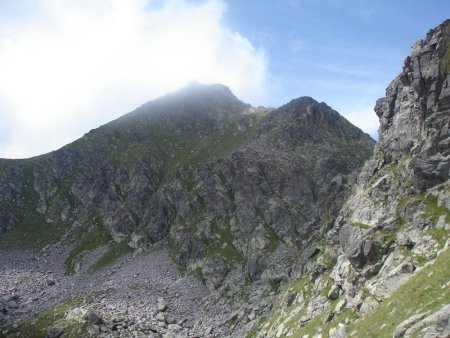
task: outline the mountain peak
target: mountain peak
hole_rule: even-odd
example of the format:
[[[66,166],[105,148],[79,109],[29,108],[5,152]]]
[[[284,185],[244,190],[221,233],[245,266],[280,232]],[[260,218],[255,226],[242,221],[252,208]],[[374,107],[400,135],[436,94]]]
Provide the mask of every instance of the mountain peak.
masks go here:
[[[176,91],[147,102],[132,112],[119,119],[121,120],[129,118],[130,116],[147,118],[151,116],[167,115],[205,114],[219,118],[226,116],[234,116],[245,111],[250,106],[237,98],[227,86],[220,84],[209,84],[209,85],[193,82]]]
[[[217,100],[225,100],[230,101],[241,102],[233,93],[230,88],[222,84],[203,84],[196,82],[192,82],[181,88],[176,91],[169,93],[163,96],[156,100],[172,101],[187,100],[191,101],[212,99]]]
[[[194,93],[196,92],[205,94],[210,93],[208,94],[225,95],[230,96],[230,95],[234,96],[234,95],[228,86],[219,83],[211,84],[205,84],[194,81],[189,83],[180,89],[172,93],[175,94],[185,93],[189,92]]]

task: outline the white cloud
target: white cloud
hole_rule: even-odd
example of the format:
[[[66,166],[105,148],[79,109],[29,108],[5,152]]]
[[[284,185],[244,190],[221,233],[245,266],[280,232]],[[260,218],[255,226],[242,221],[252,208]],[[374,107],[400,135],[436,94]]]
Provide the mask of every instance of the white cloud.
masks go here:
[[[25,157],[53,150],[79,137],[88,130],[130,111],[150,99],[176,89],[193,80],[204,83],[220,82],[229,86],[241,98],[256,104],[263,95],[266,72],[266,63],[264,52],[254,48],[246,38],[225,28],[221,21],[226,6],[221,0],[209,0],[197,5],[185,0],[170,0],[157,7],[151,0],[39,0],[36,15],[30,17],[29,12],[7,22],[0,32],[0,124],[7,133],[0,136],[0,157]]]
[[[357,110],[348,111],[343,113],[343,116],[347,119],[353,124],[372,136],[373,138],[378,139],[378,134],[379,120],[373,109],[355,109]]]

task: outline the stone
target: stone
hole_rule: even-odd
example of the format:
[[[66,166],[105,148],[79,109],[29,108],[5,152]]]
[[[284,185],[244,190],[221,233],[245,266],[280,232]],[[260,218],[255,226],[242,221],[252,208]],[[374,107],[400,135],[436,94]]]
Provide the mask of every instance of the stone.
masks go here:
[[[59,338],[63,335],[64,331],[62,328],[54,327],[50,327],[47,332],[46,338]]]
[[[417,321],[417,318],[414,318],[414,320],[410,320],[408,324],[403,323],[404,327],[413,323],[413,325],[408,328],[404,334],[405,338],[406,336],[410,337],[418,334],[426,338],[441,337],[448,337],[450,334],[450,304],[445,304],[439,309],[435,312],[430,314],[427,314],[426,317],[421,319]]]
[[[322,296],[318,296],[313,298],[312,298],[307,307],[307,316],[310,319],[314,317],[318,314],[322,312],[322,311],[326,306],[328,302],[326,297]]]
[[[447,221],[447,219],[446,215],[441,215],[438,219],[438,220],[435,225],[436,228],[439,229],[445,229],[447,224],[446,219]]]
[[[163,312],[167,310],[168,306],[167,302],[162,298],[158,298],[157,306],[157,310],[161,312]]]
[[[175,333],[177,333],[181,332],[182,328],[180,325],[176,324],[169,324],[168,327],[168,329]]]
[[[284,274],[279,274],[275,275],[269,276],[268,281],[270,285],[274,286],[279,284],[287,279],[287,276]]]
[[[323,321],[324,326],[325,325],[333,320],[335,316],[335,312],[331,311],[329,311],[329,312],[325,314]]]
[[[169,315],[167,315],[166,318],[166,323],[169,324],[176,324],[177,320],[176,317]]]
[[[368,282],[367,287],[372,295],[378,298],[386,298],[393,294],[398,288],[409,280],[412,276],[415,268],[412,262],[411,257],[407,257],[399,262],[394,260],[390,261],[393,265],[390,267],[386,267],[386,269],[388,272],[378,279]]]
[[[204,278],[207,286],[212,290],[217,289],[222,283],[224,279],[228,272],[228,267],[224,258],[220,255],[214,255],[209,261],[204,264],[202,269]]]
[[[369,314],[375,310],[375,309],[379,304],[373,297],[369,296],[364,299],[360,307],[359,312],[362,316],[368,315]]]
[[[426,312],[417,314],[410,317],[404,321],[399,324],[395,329],[393,336],[393,338],[398,338],[403,337],[406,331],[416,323],[423,319],[425,317],[431,312],[429,311]]]
[[[346,327],[344,324],[340,323],[337,327],[330,329],[329,333],[329,337],[332,338],[346,338]]]
[[[349,278],[352,273],[352,267],[348,258],[346,255],[340,255],[337,260],[337,262],[332,271],[330,275],[330,278],[332,278],[336,284],[342,286],[347,279]]]
[[[102,318],[98,313],[93,310],[88,310],[84,317],[87,321],[89,323],[95,325],[100,325],[104,322]]]
[[[159,312],[155,317],[155,318],[157,321],[165,323],[166,321],[166,317],[164,313],[163,312]]]
[[[382,267],[382,264],[380,263],[376,263],[376,264],[369,266],[366,267],[361,273],[366,279],[370,278],[374,276],[379,272]]]
[[[100,330],[99,326],[95,325],[90,325],[88,328],[88,333],[93,336],[98,334],[99,332],[100,334]]]
[[[341,289],[338,285],[334,284],[333,284],[329,291],[327,295],[327,298],[331,300],[335,300],[339,297],[341,290]]]
[[[286,306],[288,307],[292,305],[293,304],[297,297],[297,293],[293,291],[291,292],[290,292],[286,300]]]
[[[346,299],[344,298],[342,298],[342,299],[338,301],[335,308],[335,312],[338,314],[342,312],[345,307],[347,303]]]
[[[352,243],[347,252],[347,256],[352,265],[357,269],[362,269],[367,262],[372,262],[376,260],[379,256],[379,246],[376,241],[368,240],[364,240],[362,241],[356,241]]]

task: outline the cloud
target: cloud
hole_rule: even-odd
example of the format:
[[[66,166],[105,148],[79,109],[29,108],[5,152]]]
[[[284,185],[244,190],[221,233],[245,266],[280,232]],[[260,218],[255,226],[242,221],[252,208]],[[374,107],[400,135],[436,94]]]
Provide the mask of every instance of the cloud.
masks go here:
[[[0,31],[0,124],[6,132],[0,138],[0,157],[27,157],[56,149],[77,138],[90,129],[128,112],[148,100],[178,88],[191,81],[227,84],[241,99],[255,103],[263,96],[267,64],[264,51],[255,48],[245,37],[224,27],[221,20],[226,10],[224,2],[217,0],[208,0],[197,4],[184,0],[153,1],[149,0],[39,0],[32,16],[23,8],[15,12],[14,20],[8,20]],[[5,5],[0,1],[0,13]]]
[[[376,141],[378,138],[378,133],[379,121],[373,109],[363,109],[365,108],[344,112],[343,116],[347,119],[353,124],[357,126],[364,131],[372,136]]]

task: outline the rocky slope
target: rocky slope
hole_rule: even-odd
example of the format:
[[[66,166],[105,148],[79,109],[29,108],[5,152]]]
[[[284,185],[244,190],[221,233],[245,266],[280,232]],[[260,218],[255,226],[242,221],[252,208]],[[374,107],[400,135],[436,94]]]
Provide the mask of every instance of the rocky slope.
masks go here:
[[[207,318],[213,327],[222,322],[227,323],[234,310],[242,309],[244,299],[232,301],[225,296],[226,310],[213,316],[215,305],[224,295],[246,293],[259,306],[259,297],[269,282],[278,284],[289,275],[300,251],[314,238],[323,237],[323,232],[330,226],[348,195],[356,172],[372,152],[374,141],[326,105],[307,97],[297,99],[275,110],[251,107],[241,102],[224,86],[192,85],[180,91],[150,102],[117,120],[90,132],[79,140],[53,153],[26,160],[0,160],[0,190],[1,244],[3,249],[18,250],[26,248],[39,249],[52,253],[59,244],[65,249],[57,254],[62,257],[66,275],[94,274],[121,256],[133,251],[135,255],[152,251],[161,244],[166,247],[182,272],[195,276],[215,292],[209,302],[204,299]],[[221,332],[232,332],[236,325],[227,325]],[[261,277],[265,283],[253,290],[253,282],[259,285]],[[25,312],[19,319],[25,319],[30,313]],[[76,292],[61,298],[76,297]],[[54,306],[54,298],[45,305]]]
[[[400,75],[392,82],[374,109],[380,119],[380,139],[371,158],[373,141],[325,104],[304,96],[276,109],[254,108],[239,101],[226,87],[194,85],[146,104],[130,114],[88,133],[81,139],[57,151],[31,160],[0,160],[0,234],[2,273],[0,277],[0,320],[5,336],[60,335],[122,336],[287,337],[377,337],[448,336],[450,332],[449,242],[450,224],[450,98],[450,21],[446,21],[413,46]],[[169,255],[181,271],[176,271]]]
[[[320,260],[305,274],[285,286],[279,302],[269,319],[260,325],[261,329],[255,336],[278,337],[312,335],[327,337],[365,336],[370,337],[447,337],[450,333],[450,284],[449,251],[450,211],[450,21],[446,21],[413,46],[400,75],[388,86],[385,97],[377,101],[375,110],[380,119],[380,137],[372,159],[365,164],[350,197],[341,209],[332,229],[326,235],[326,247],[333,262],[327,268]],[[324,272],[317,278],[313,278],[317,268]]]
[[[346,176],[359,167],[371,152],[373,141],[324,104],[320,104],[309,98],[295,100],[262,118],[261,113],[247,113],[250,108],[235,98],[227,88],[220,86],[205,87],[196,85],[180,92],[151,102],[120,119],[91,132],[78,141],[53,153],[29,160],[15,161],[2,161],[1,208],[2,228],[5,233],[2,244],[14,245],[15,238],[23,245],[26,241],[19,236],[32,236],[30,244],[47,244],[58,234],[77,235],[76,241],[87,241],[88,232],[109,233],[115,241],[128,241],[133,248],[147,249],[150,245],[166,238],[177,263],[184,264],[210,257],[214,266],[221,265],[225,274],[229,264],[244,264],[251,279],[257,279],[265,267],[265,253],[275,250],[279,242],[298,248],[322,222],[331,222],[345,199]],[[79,257],[73,254],[66,263],[69,272],[74,270]]]

